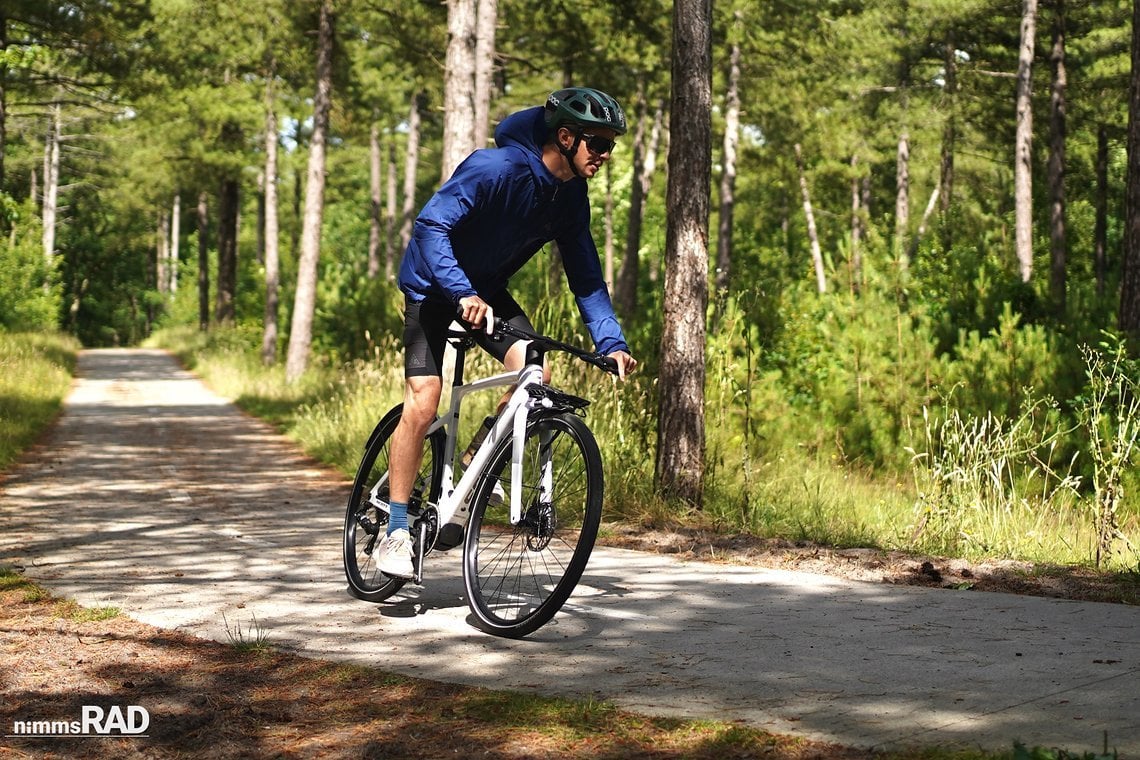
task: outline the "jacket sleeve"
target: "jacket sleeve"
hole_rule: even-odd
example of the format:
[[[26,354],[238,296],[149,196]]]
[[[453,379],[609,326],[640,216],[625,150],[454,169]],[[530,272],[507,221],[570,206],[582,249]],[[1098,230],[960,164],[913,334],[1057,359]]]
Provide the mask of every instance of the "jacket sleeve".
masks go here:
[[[468,276],[459,264],[452,245],[452,232],[462,225],[488,195],[495,184],[502,179],[479,151],[469,157],[439,189],[422,209],[413,227],[413,247],[420,260],[418,270],[427,272],[431,285],[449,297],[454,304],[464,297],[478,294]]]
[[[581,212],[577,216],[577,223],[556,239],[571,290],[574,294],[581,315],[599,353],[608,354],[619,351],[631,351],[616,317],[603,275],[596,246],[589,228],[589,205],[583,204]]]

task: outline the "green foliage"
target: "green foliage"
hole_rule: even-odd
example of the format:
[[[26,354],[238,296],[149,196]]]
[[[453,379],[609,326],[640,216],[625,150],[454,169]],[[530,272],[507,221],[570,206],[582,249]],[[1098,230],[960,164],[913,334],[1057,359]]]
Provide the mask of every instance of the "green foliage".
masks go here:
[[[957,407],[973,414],[999,413],[1005,416],[1012,416],[1021,402],[1025,389],[1054,388],[1053,378],[1057,375],[1063,357],[1056,349],[1056,340],[1042,325],[1021,325],[1021,316],[1013,311],[1010,303],[1004,303],[997,328],[983,337],[978,330],[961,331],[955,351],[955,360],[948,365],[943,386],[952,388],[951,395]]]
[[[0,469],[6,468],[43,430],[56,415],[69,388],[79,346],[73,338],[52,333],[11,333],[0,330]]]
[[[55,330],[58,326],[61,298],[54,271],[50,271],[45,259],[41,238],[41,228],[36,220],[33,204],[27,203],[18,205],[0,193],[0,209],[10,226],[10,234],[0,238],[0,327],[12,330]]]
[[[1109,751],[1107,735],[1103,751],[1099,752],[1090,751],[1078,752],[1060,748],[1048,748],[1037,746],[1030,748],[1020,742],[1014,742],[1013,760],[1118,760],[1119,754],[1114,750]]]
[[[1093,492],[1088,512],[1095,535],[1095,562],[1097,566],[1111,553],[1116,543],[1121,542],[1135,554],[1136,549],[1122,529],[1124,492],[1138,484],[1134,472],[1140,433],[1140,361],[1128,358],[1122,341],[1111,339],[1099,351],[1086,348],[1084,353],[1089,383],[1086,395],[1082,398],[1078,414],[1093,464]]]

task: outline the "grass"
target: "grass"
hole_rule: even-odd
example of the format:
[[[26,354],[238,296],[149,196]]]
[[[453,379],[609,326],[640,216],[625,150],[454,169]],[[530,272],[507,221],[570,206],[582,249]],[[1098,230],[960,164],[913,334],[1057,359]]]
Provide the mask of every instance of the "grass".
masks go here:
[[[74,372],[79,345],[73,338],[57,334],[0,332],[0,469],[6,468],[42,431],[58,413]]]
[[[816,543],[839,548],[862,547],[939,554],[973,560],[1002,559],[1083,566],[1096,564],[1098,546],[1083,498],[1063,472],[1051,480],[1026,468],[1013,480],[1008,468],[1001,471],[1002,499],[984,499],[985,482],[977,494],[949,479],[957,490],[932,508],[930,484],[960,465],[947,459],[941,472],[917,456],[914,479],[860,471],[818,449],[756,439],[743,421],[763,405],[742,406],[740,391],[727,380],[710,379],[710,413],[707,419],[706,496],[702,511],[663,500],[653,487],[654,420],[646,411],[655,407],[654,379],[637,374],[621,388],[580,362],[562,361],[555,363],[555,385],[593,400],[588,419],[604,455],[608,519],[656,527],[683,526]],[[318,364],[295,385],[286,384],[281,367],[264,368],[257,357],[255,334],[243,337],[241,330],[204,335],[192,329],[175,329],[156,336],[156,342],[172,349],[215,389],[251,413],[266,418],[316,458],[353,475],[363,442],[382,413],[402,399],[401,347],[393,341],[376,346],[372,360],[335,367]],[[961,430],[977,434],[958,448],[982,459],[973,481],[987,480],[986,463],[1010,454],[999,445],[1013,433],[1004,428],[998,436],[968,428],[970,421],[960,421]],[[1129,572],[1140,566],[1139,541],[1124,539],[1100,569]],[[470,353],[468,378],[495,371],[491,361],[478,351]],[[472,408],[463,410],[466,424],[473,427],[495,400],[475,398]],[[1118,522],[1120,536],[1137,536],[1140,520],[1122,507]],[[764,419],[781,413],[765,408]]]
[[[253,615],[251,621],[243,631],[240,623],[231,626],[227,618],[223,612],[224,628],[228,642],[238,651],[250,653],[261,653],[269,651],[268,633]]]

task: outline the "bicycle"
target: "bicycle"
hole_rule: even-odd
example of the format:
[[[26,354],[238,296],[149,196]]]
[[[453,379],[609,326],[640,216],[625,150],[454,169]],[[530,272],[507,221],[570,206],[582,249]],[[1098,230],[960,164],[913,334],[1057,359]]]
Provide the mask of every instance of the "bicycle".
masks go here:
[[[511,335],[528,341],[524,368],[464,383],[465,353],[476,344],[468,330],[449,329],[448,341],[456,350],[449,410],[434,421],[424,439],[423,458],[407,509],[413,542],[413,583],[422,585],[424,560],[432,551],[452,549],[462,544],[463,575],[469,605],[481,630],[513,639],[527,635],[548,622],[565,603],[583,573],[594,544],[600,522],[604,487],[601,456],[596,440],[583,419],[589,401],[543,384],[543,361],[546,351],[562,351],[616,375],[615,361],[543,335],[532,334],[496,318],[492,340]],[[390,438],[399,421],[403,404],[398,404],[384,415],[369,437],[353,485],[346,514],[343,541],[344,566],[351,595],[366,601],[382,602],[400,590],[408,580],[387,576],[377,569],[378,546],[388,524],[388,462]],[[469,393],[513,384],[515,388],[457,483],[457,444],[461,405]]]

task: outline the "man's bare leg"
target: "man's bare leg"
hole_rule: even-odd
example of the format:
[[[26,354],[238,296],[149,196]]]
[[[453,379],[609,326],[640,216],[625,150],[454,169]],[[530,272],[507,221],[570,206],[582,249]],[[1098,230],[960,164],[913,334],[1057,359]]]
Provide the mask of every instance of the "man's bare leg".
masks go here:
[[[441,378],[432,376],[406,378],[403,414],[392,437],[389,466],[389,484],[390,500],[406,504],[410,498],[416,475],[421,464],[424,438],[438,410],[442,387]]]

